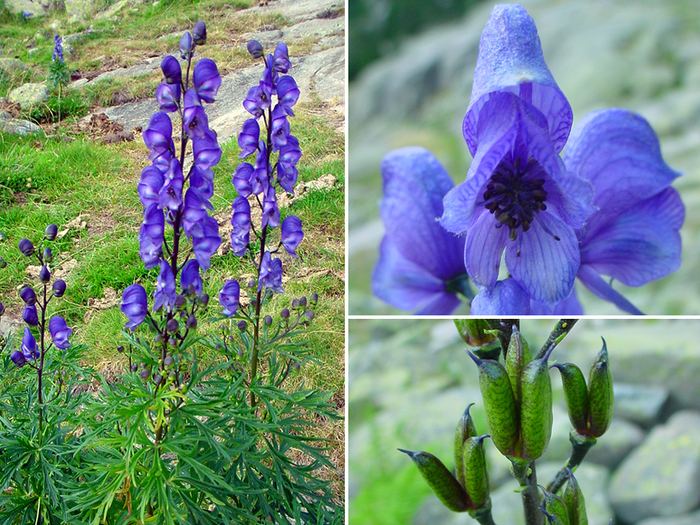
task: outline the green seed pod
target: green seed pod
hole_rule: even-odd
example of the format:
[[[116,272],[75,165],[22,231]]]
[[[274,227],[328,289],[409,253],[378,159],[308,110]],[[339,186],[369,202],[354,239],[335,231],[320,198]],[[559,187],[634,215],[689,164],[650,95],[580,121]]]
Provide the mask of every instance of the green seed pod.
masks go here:
[[[468,510],[470,506],[469,499],[464,489],[457,480],[437,457],[427,452],[420,452],[398,449],[402,452],[408,455],[417,466],[422,475],[440,501],[449,509],[455,512],[464,512]]]
[[[552,426],[552,391],[547,361],[551,353],[551,349],[543,358],[536,359],[528,364],[523,371],[521,378],[520,433],[522,457],[532,461],[540,457],[548,445],[551,436]]]
[[[522,372],[526,365],[533,359],[527,341],[523,339],[516,325],[513,325],[511,337],[506,355],[505,364],[515,399],[519,401],[521,397],[521,378]]]
[[[458,423],[456,428],[454,440],[455,470],[457,478],[461,485],[464,486],[464,467],[463,463],[464,447],[465,441],[471,437],[477,434],[475,426],[470,414],[470,410],[474,403],[468,405]]]
[[[465,489],[474,509],[478,509],[486,506],[489,502],[489,484],[487,468],[483,442],[489,435],[482,435],[469,438],[464,445],[464,469]]]
[[[609,426],[612,420],[614,407],[613,380],[609,365],[608,353],[605,340],[603,338],[603,345],[601,350],[591,368],[589,378],[589,434],[595,437],[599,437],[603,435]]]
[[[506,456],[512,455],[518,439],[517,408],[507,371],[498,361],[481,359],[469,351],[470,356],[479,367],[479,382],[492,440],[499,451]]]
[[[568,510],[562,498],[556,495],[546,491],[544,491],[543,511],[550,525],[570,525]]]
[[[588,525],[584,496],[573,474],[569,470],[569,477],[563,495],[563,500],[568,511],[569,521],[570,525]]]
[[[583,374],[579,367],[571,363],[565,363],[563,364],[554,364],[551,368],[557,368],[560,372],[570,420],[577,432],[584,434],[587,432],[587,426],[589,405],[588,398],[588,391],[585,379]]]
[[[455,319],[454,323],[461,337],[468,345],[476,347],[486,345],[496,340],[496,336],[491,332],[491,328],[487,320],[477,319]]]

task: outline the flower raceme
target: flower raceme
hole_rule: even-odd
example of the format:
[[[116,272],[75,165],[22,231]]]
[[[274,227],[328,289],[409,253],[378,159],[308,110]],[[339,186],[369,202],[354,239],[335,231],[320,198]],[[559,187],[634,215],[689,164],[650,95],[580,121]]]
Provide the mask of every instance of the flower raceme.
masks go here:
[[[582,313],[573,285],[576,278],[595,294],[628,312],[641,313],[600,276],[605,275],[631,286],[640,286],[675,271],[680,265],[680,229],[685,214],[679,195],[669,184],[679,175],[664,163],[655,132],[641,116],[621,109],[602,110],[585,118],[569,137],[573,119],[571,107],[546,65],[535,24],[521,5],[497,5],[482,32],[470,103],[463,122],[463,135],[473,159],[465,181],[454,188],[437,162],[423,164],[423,185],[431,199],[395,199],[399,191],[386,182],[396,176],[391,171],[399,158],[408,159],[407,149],[389,154],[382,167],[385,197],[381,209],[386,231],[373,283],[376,295],[399,308],[426,313],[450,313],[460,302],[453,292],[451,302],[432,305],[415,294],[417,282],[424,290],[431,279],[437,296],[450,297],[452,280],[436,270],[433,258],[441,261],[441,271],[451,259],[454,247],[463,244],[462,270],[480,289],[471,303],[472,314]],[[415,267],[429,268],[428,275],[415,279]],[[384,212],[388,201],[399,211]],[[436,252],[436,242],[450,247]],[[444,232],[430,222],[437,218]],[[411,268],[396,269],[410,260]],[[442,206],[436,206],[434,200],[443,197]],[[408,182],[409,176],[403,173],[399,176]]]

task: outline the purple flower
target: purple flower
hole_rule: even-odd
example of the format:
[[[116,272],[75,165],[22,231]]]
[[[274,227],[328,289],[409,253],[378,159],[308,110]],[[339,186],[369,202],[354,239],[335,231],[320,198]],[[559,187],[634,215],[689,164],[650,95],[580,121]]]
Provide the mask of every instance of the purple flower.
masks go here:
[[[170,84],[163,81],[157,88],[155,94],[157,101],[158,101],[160,110],[168,112],[174,112],[178,110],[181,91],[180,84]]]
[[[55,224],[49,224],[45,229],[45,238],[50,241],[54,241],[57,236],[58,232],[58,226]]]
[[[190,175],[190,190],[194,190],[203,199],[210,199],[213,195],[214,189],[213,185],[214,179],[214,175],[212,169],[204,169],[195,165],[191,168]]]
[[[296,257],[296,249],[301,242],[304,236],[301,219],[293,215],[285,218],[282,223],[281,228],[281,243],[289,254]]]
[[[215,62],[207,58],[203,58],[197,62],[194,69],[193,78],[194,87],[200,99],[210,103],[214,102],[215,98],[222,81]]]
[[[192,237],[193,250],[196,258],[200,265],[204,269],[208,269],[210,265],[210,258],[217,250],[221,243],[221,238],[218,231],[218,224],[216,220],[211,217],[207,216],[202,219],[200,226],[201,230]]]
[[[219,301],[223,308],[223,314],[228,317],[230,317],[234,315],[238,309],[239,305],[240,286],[236,280],[227,280],[219,294]]]
[[[66,284],[64,280],[60,279],[56,279],[53,284],[53,293],[55,297],[61,297],[64,295],[66,288]]]
[[[212,207],[208,201],[200,197],[196,191],[190,188],[186,194],[185,203],[182,219],[182,225],[187,235],[191,237],[203,234],[203,224],[208,216],[207,210]]]
[[[156,289],[154,293],[154,301],[153,310],[157,311],[164,307],[166,311],[171,311],[175,305],[176,295],[176,286],[175,279],[171,266],[165,261],[160,261],[160,272],[157,279],[156,285]]]
[[[49,329],[54,345],[58,348],[64,350],[70,347],[69,339],[72,334],[72,329],[68,327],[64,318],[55,314],[49,321]]]
[[[26,364],[26,360],[24,356],[21,351],[15,351],[11,354],[10,358],[15,365],[19,368],[20,368]]]
[[[630,313],[642,313],[600,276],[605,275],[626,285],[637,287],[666,276],[678,269],[681,262],[681,239],[679,231],[684,221],[685,210],[677,191],[670,187],[673,180],[680,175],[664,162],[657,137],[650,125],[640,116],[622,109],[611,109],[592,113],[577,126],[564,156],[564,161],[569,171],[590,181],[595,189],[594,202],[596,210],[579,234],[581,261],[578,278],[593,293]]]
[[[26,305],[34,305],[36,302],[36,294],[33,288],[28,285],[24,285],[19,292],[20,297]]]
[[[291,129],[289,122],[287,119],[287,115],[283,108],[278,105],[272,113],[271,137],[271,141],[273,145],[273,150],[279,150],[287,144]]]
[[[37,310],[35,304],[27,304],[23,310],[22,318],[28,325],[33,326],[37,326],[39,322]]]
[[[262,116],[263,112],[270,107],[272,91],[269,85],[261,82],[258,86],[251,87],[248,92],[246,98],[243,102],[244,109],[256,118]]]
[[[142,170],[140,181],[138,185],[138,191],[139,197],[143,206],[146,207],[159,202],[159,194],[164,182],[164,177],[160,170],[159,170],[153,166],[148,166]]]
[[[148,301],[145,289],[139,284],[132,284],[124,290],[122,299],[121,308],[122,313],[127,317],[128,321],[125,326],[130,329],[134,329],[143,322],[146,317],[148,310]]]
[[[439,162],[427,151],[421,148],[405,148],[392,152],[382,161],[383,195],[381,213],[386,233],[382,241],[379,260],[374,270],[372,281],[374,294],[386,302],[402,310],[415,311],[420,314],[449,314],[458,306],[460,301],[456,293],[466,276],[463,259],[464,240],[444,230],[437,221],[443,210],[443,196],[452,188],[453,183]]]
[[[161,258],[164,229],[164,217],[163,213],[156,204],[151,204],[146,208],[139,236],[140,248],[140,255],[146,268],[151,268],[157,265]]]
[[[32,242],[28,239],[21,239],[19,243],[19,249],[24,255],[28,257],[34,254],[35,248]]]
[[[179,42],[179,47],[181,52],[181,56],[183,60],[187,60],[192,57],[193,43],[193,39],[191,33],[187,30],[182,36]]]
[[[190,294],[201,295],[203,287],[202,279],[199,272],[200,268],[199,263],[195,260],[190,260],[183,266],[180,277],[181,281],[181,288],[185,294]]]
[[[280,214],[278,204],[277,206],[276,194],[273,186],[268,186],[263,200],[262,223],[263,227],[267,227],[276,228],[280,223]]]
[[[251,178],[251,182],[252,192],[256,194],[266,191],[270,184],[269,176],[270,172],[269,169],[267,148],[265,142],[260,141],[259,146],[259,151],[256,157],[255,170],[253,175]]]
[[[217,135],[215,131],[209,130],[203,137],[195,139],[193,142],[194,160],[195,165],[201,169],[209,169],[216,165],[220,161],[222,152],[218,144]]]
[[[25,327],[24,333],[21,346],[21,351],[25,360],[32,360],[38,358],[40,354],[38,350],[36,341],[33,335],[28,327]]]
[[[466,234],[464,259],[468,275],[479,285],[490,289],[496,284],[503,251],[509,274],[537,301],[556,303],[570,294],[580,261],[576,232],[591,213],[592,188],[588,182],[568,173],[558,155],[568,136],[571,123],[571,108],[546,67],[534,22],[523,8],[517,5],[495,6],[482,35],[471,100],[463,125],[464,137],[474,158],[465,181],[445,195],[441,225],[457,235]]]
[[[283,293],[282,282],[282,274],[283,272],[281,259],[272,257],[269,251],[266,251],[263,256],[260,272],[258,287],[259,290],[266,288],[278,293]]]
[[[252,192],[252,187],[251,180],[254,175],[254,169],[252,165],[248,163],[240,163],[237,167],[233,175],[232,182],[239,196],[244,197],[248,197]]]
[[[298,172],[296,165],[300,159],[302,154],[298,141],[294,136],[289,135],[287,139],[287,144],[280,149],[277,170],[277,174],[279,185],[288,192],[292,193],[298,177]]]
[[[54,49],[52,55],[52,61],[64,62],[63,48],[62,43],[62,39],[59,34],[55,34],[54,39]]]
[[[287,45],[283,42],[279,42],[274,51],[272,65],[274,71],[281,73],[287,73],[291,66],[288,56],[288,50]]]
[[[251,209],[247,198],[240,196],[235,198],[232,207],[233,212],[231,219],[231,224],[233,228],[230,236],[232,251],[236,256],[243,256],[248,248],[251,224]]]
[[[470,314],[475,315],[528,315],[530,312],[530,298],[526,291],[513,278],[509,278],[502,281],[498,281],[492,288],[484,288],[472,299]]]
[[[180,86],[182,81],[181,74],[181,67],[179,61],[171,55],[166,55],[163,59],[160,66],[166,83]]]
[[[238,144],[241,150],[239,157],[243,158],[257,151],[258,145],[260,138],[260,128],[256,119],[247,119],[244,123],[241,131],[238,136]]]
[[[209,130],[207,114],[202,106],[199,98],[194,89],[191,88],[186,91],[184,98],[184,102],[183,121],[186,133],[192,139],[205,137]]]
[[[146,130],[143,133],[144,142],[150,151],[149,159],[152,160],[163,155],[167,152],[174,154],[174,144],[172,138],[172,123],[167,113],[163,112],[156,112],[151,118]]]
[[[288,75],[278,78],[277,85],[278,107],[281,107],[288,115],[293,116],[294,114],[292,108],[296,103],[300,95],[300,91],[294,78]]]
[[[207,35],[206,27],[205,22],[201,21],[195,23],[192,34],[195,44],[202,45],[206,43]]]
[[[248,53],[254,58],[261,58],[264,54],[262,45],[259,41],[255,40],[249,40],[246,45]]]

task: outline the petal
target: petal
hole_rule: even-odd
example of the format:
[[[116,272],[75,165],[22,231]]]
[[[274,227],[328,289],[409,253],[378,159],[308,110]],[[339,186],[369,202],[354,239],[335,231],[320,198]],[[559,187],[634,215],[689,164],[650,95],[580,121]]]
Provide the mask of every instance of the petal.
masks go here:
[[[576,176],[589,180],[595,189],[594,203],[598,208],[612,213],[616,213],[633,205],[640,200],[651,197],[670,185],[673,180],[680,175],[669,167],[663,160],[657,136],[646,120],[633,112],[620,109],[608,109],[590,114],[575,129],[564,155],[564,161],[569,171]]]
[[[552,304],[531,300],[530,309],[530,315],[556,315],[560,316],[567,315],[583,315],[584,313],[583,308],[578,298],[574,287],[567,298],[557,303]]]
[[[620,214],[604,223],[599,222],[593,230],[589,230],[582,242],[581,255],[582,263],[589,265],[598,273],[610,276],[629,286],[640,286],[653,280],[661,278],[675,271],[680,267],[682,242],[678,229],[683,222],[684,208],[677,190],[669,188],[661,193]]]
[[[572,228],[549,212],[539,212],[528,231],[520,233],[516,240],[508,243],[506,249],[506,264],[511,274],[526,289],[534,300],[552,303],[561,301],[570,294],[580,262],[578,242]]]
[[[407,311],[415,311],[420,314],[451,314],[459,305],[461,300],[454,294],[446,291],[444,282],[432,275],[420,266],[403,257],[390,240],[385,237],[381,243],[379,260],[373,272],[372,283],[373,292],[376,296],[395,307]]]
[[[557,85],[545,62],[535,23],[521,5],[496,5],[481,35],[477,64],[475,69],[471,100],[465,119],[471,122],[465,128],[465,137],[472,155],[476,149],[476,137],[471,130],[475,129],[475,124],[485,96],[496,91],[510,91],[531,104],[544,115],[547,121],[550,138],[557,151],[561,150],[566,142],[570,130],[573,117],[571,108],[566,98]]]
[[[599,297],[614,304],[623,311],[637,315],[643,315],[643,312],[638,309],[621,294],[612,288],[610,284],[604,281],[594,269],[587,265],[582,265],[579,270],[578,276],[582,283],[592,292]]]
[[[419,148],[405,148],[393,152],[386,156],[382,163],[383,189],[384,193],[381,205],[381,213],[387,235],[397,250],[407,259],[420,266],[433,275],[442,279],[449,279],[464,272],[463,259],[463,240],[444,230],[436,220],[442,213],[442,200],[444,195],[452,186],[452,181],[435,157],[426,150]]]
[[[474,282],[482,286],[489,288],[493,287],[497,280],[498,276],[501,258],[508,235],[507,227],[496,228],[498,224],[491,213],[484,209],[469,230],[466,237],[464,259],[467,272]]]
[[[482,288],[472,301],[470,314],[475,315],[526,315],[530,314],[530,298],[526,291],[513,278],[509,278],[502,281],[498,281],[492,288]]]

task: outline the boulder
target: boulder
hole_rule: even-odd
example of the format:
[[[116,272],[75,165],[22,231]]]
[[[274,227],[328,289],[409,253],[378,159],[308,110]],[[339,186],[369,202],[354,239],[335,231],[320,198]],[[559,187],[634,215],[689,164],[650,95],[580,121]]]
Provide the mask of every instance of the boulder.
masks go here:
[[[22,109],[28,108],[44,102],[48,99],[49,93],[47,86],[43,83],[26,83],[10,91],[8,95],[8,100],[11,102],[18,103]]]
[[[51,8],[55,7],[55,2],[51,0],[5,0],[4,3],[5,7],[11,12],[16,14],[20,14],[24,12],[30,13],[34,16],[44,16]]]
[[[0,116],[0,131],[6,133],[20,135],[26,135],[41,132],[43,128],[32,122],[27,120],[10,118],[4,119]]]
[[[666,405],[669,400],[669,392],[666,388],[658,386],[636,385],[616,382],[614,386],[615,404],[615,414],[646,427],[653,426],[660,418]]]
[[[638,525],[698,525],[700,522],[700,511],[694,513],[671,517],[655,518],[648,519],[638,523]]]
[[[695,509],[700,503],[700,442],[697,438],[700,433],[700,413],[689,411],[682,411],[674,415],[666,424],[653,429],[646,440],[627,457],[613,475],[609,491],[611,502],[618,516],[626,522],[635,523],[649,517],[663,517],[680,515]]]
[[[643,430],[638,426],[623,419],[615,417],[610,427],[602,437],[598,439],[596,445],[590,449],[586,457],[586,461],[594,463],[613,469],[636,447],[644,440],[645,434]]]
[[[29,72],[29,67],[20,60],[13,58],[0,58],[0,75],[5,75],[9,77],[15,77]]]

